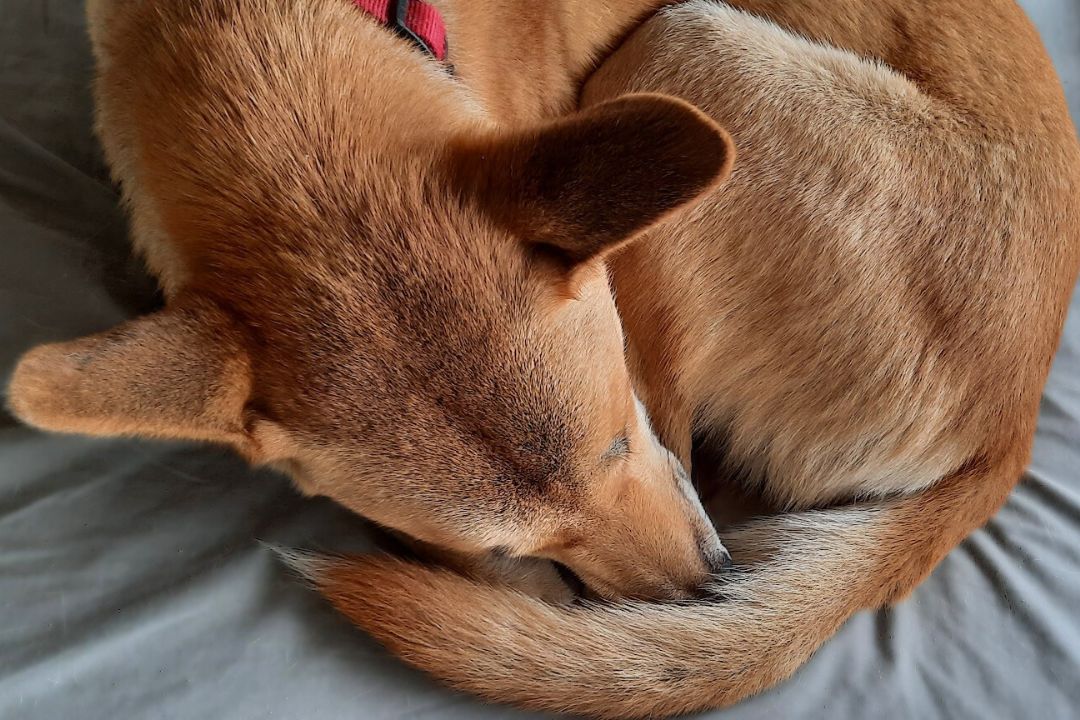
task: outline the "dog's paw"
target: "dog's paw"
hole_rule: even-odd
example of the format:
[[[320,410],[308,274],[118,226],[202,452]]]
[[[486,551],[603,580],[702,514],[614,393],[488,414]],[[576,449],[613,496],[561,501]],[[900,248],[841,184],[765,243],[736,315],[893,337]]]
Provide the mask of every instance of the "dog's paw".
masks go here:
[[[555,605],[567,605],[571,604],[578,598],[578,594],[564,579],[552,562],[537,558],[517,558],[495,555],[486,561],[478,574],[482,579],[492,583],[505,585],[525,594]]]
[[[553,562],[537,558],[514,557],[498,552],[489,552],[477,554],[459,552],[417,540],[405,535],[395,534],[396,538],[405,544],[418,558],[450,569],[479,582],[505,586],[552,604],[572,604],[577,598],[579,593],[563,578]]]

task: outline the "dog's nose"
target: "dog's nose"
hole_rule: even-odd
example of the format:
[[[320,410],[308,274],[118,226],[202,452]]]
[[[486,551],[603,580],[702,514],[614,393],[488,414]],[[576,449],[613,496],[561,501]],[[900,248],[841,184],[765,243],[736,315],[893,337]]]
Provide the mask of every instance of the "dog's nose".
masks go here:
[[[722,574],[730,571],[733,567],[733,562],[731,556],[725,548],[710,551],[705,554],[705,564],[711,574]]]

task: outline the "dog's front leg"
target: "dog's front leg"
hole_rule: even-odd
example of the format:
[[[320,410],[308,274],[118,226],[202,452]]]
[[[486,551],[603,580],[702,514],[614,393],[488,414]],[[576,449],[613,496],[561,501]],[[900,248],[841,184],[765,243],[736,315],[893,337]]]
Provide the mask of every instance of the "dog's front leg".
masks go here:
[[[525,594],[552,604],[563,605],[572,603],[578,596],[577,592],[567,583],[552,562],[541,558],[513,557],[499,552],[465,553],[431,544],[400,534],[394,534],[423,560],[442,565],[475,580],[491,584],[508,586]]]

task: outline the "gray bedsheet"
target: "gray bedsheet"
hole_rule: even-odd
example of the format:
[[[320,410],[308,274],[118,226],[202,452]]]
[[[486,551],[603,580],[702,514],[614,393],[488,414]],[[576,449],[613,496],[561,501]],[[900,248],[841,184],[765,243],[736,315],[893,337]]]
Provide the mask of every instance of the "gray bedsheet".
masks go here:
[[[96,720],[318,718],[523,718],[527,715],[451,693],[397,662],[287,575],[258,540],[311,548],[362,549],[371,547],[371,528],[326,501],[301,499],[280,476],[251,470],[224,452],[192,446],[47,436],[22,428],[0,415],[0,718]],[[1033,467],[1002,513],[952,555],[911,599],[893,611],[857,615],[793,680],[716,718],[1063,718],[1080,716],[1080,311],[1074,311],[1045,397]],[[153,288],[128,255],[124,221],[91,134],[90,61],[79,0],[0,0],[0,382],[5,383],[17,354],[34,344],[99,330],[155,305]],[[1027,0],[1072,94],[1074,118],[1080,98],[1080,1]]]

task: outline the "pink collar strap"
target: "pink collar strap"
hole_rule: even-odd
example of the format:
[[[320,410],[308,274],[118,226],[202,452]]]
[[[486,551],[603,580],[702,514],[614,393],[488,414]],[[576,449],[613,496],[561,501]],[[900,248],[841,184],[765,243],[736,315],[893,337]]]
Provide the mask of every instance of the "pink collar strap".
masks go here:
[[[354,5],[403,37],[409,40],[440,62],[447,61],[448,47],[446,26],[440,13],[435,7],[422,0],[352,0]]]

